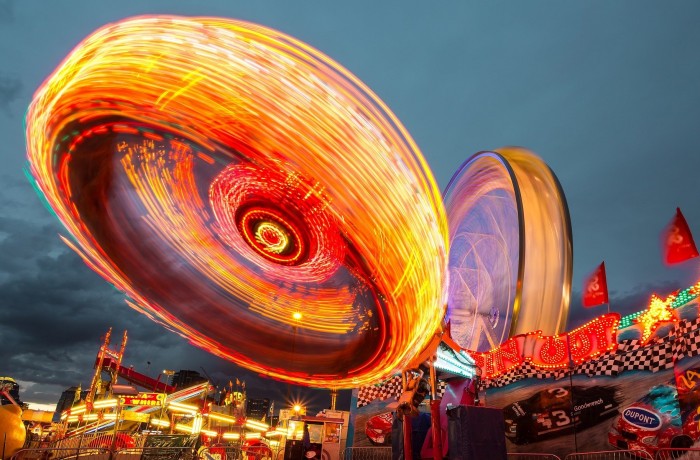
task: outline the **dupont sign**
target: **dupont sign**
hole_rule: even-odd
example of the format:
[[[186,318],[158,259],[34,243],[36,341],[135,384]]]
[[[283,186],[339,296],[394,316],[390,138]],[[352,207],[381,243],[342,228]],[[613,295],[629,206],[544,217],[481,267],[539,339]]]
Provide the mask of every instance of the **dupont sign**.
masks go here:
[[[660,427],[661,421],[657,414],[649,410],[639,407],[631,407],[623,410],[623,418],[629,423],[640,428],[650,430],[654,430]]]

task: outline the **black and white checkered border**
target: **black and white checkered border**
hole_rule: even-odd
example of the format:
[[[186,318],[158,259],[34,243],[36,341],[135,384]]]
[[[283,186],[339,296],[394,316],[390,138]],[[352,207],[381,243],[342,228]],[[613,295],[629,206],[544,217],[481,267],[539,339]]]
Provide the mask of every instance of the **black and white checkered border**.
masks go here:
[[[363,407],[375,400],[386,400],[391,398],[395,399],[399,397],[402,391],[402,380],[400,375],[396,375],[378,384],[363,386],[358,389],[358,394],[357,407]]]
[[[401,376],[397,375],[392,377],[377,385],[372,385],[360,387],[358,391],[358,396],[357,407],[363,407],[375,400],[379,400],[398,399],[403,390]],[[447,386],[447,382],[438,380],[437,394],[440,399],[445,391]]]

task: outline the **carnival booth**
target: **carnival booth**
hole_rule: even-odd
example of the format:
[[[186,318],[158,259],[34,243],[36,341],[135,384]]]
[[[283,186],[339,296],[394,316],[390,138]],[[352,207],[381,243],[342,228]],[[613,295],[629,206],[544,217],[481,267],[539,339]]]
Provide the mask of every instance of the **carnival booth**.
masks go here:
[[[338,460],[342,457],[340,452],[343,418],[339,418],[315,416],[294,416],[289,421],[289,431],[293,434],[286,439],[284,454],[284,460],[298,460],[302,459],[315,460]]]

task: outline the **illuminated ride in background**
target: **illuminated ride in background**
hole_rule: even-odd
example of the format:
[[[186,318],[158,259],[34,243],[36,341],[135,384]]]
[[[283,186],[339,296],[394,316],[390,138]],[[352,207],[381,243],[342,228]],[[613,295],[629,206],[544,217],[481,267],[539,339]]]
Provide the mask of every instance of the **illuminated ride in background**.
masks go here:
[[[539,330],[546,335],[555,335],[563,331],[567,319],[572,271],[572,246],[569,214],[563,192],[554,174],[542,160],[527,150],[512,147],[476,154],[463,164],[448,184],[444,196],[449,226],[449,284],[447,320],[450,324],[451,338],[463,349],[482,352],[496,348],[511,336]]]
[[[26,440],[27,430],[22,419],[22,409],[18,401],[18,386],[14,379],[7,377],[0,377],[0,431],[3,435],[2,448],[1,446],[3,458],[9,458],[22,448]]]
[[[357,78],[318,51],[280,32],[248,23],[224,19],[157,16],[130,19],[104,27],[83,41],[37,91],[27,115],[28,158],[36,185],[69,233],[65,240],[90,267],[128,296],[128,304],[212,353],[267,376],[303,385],[344,388],[374,382],[404,368],[436,339],[429,331],[440,332],[446,304],[447,223],[440,193],[426,163],[409,134],[386,106]]]

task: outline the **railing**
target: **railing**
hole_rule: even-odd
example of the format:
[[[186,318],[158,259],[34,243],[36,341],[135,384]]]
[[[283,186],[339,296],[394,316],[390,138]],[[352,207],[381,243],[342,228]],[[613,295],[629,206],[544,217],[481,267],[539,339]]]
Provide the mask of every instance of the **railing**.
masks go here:
[[[556,455],[552,454],[542,453],[518,453],[512,452],[514,453],[507,453],[508,459],[517,460],[561,460],[561,458]]]
[[[565,458],[565,460],[624,460],[631,459],[654,460],[653,456],[644,450],[613,450],[609,451],[583,452],[568,454]]]
[[[208,447],[200,449],[198,453],[199,460],[273,460],[277,458],[277,456],[273,451],[271,455],[269,451],[265,452],[258,449],[245,450],[237,446],[218,446],[214,447]]]
[[[78,435],[65,438],[56,441],[51,444],[51,447],[60,448],[78,448],[91,447],[111,449],[120,449],[128,447],[141,447],[144,443],[146,436],[139,435],[126,432],[118,432],[116,440],[114,432],[98,432]]]
[[[683,460],[693,460],[700,459],[700,448],[662,448],[657,451],[655,458],[657,460],[682,459]]]
[[[232,447],[226,446],[224,447],[209,447],[200,449],[198,455],[200,460],[237,460],[243,458],[241,447]]]
[[[22,449],[15,453],[10,459],[13,460],[24,460],[73,459],[90,457],[95,460],[110,460],[111,453],[108,449],[83,447],[84,448],[70,448],[47,447],[43,448],[30,448]]]
[[[391,447],[348,447],[343,451],[341,453],[341,460],[391,460],[392,456]]]
[[[112,456],[112,460],[197,460],[197,454],[193,447],[146,447],[128,448],[116,450]]]

